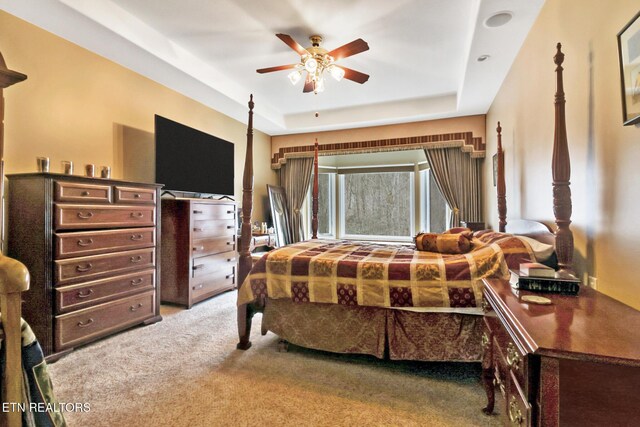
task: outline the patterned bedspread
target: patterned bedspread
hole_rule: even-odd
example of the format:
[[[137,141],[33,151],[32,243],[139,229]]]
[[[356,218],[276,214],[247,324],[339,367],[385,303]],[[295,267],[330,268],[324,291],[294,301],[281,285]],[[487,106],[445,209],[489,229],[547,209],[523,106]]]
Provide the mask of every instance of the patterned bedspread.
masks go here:
[[[320,240],[310,240],[283,247],[269,252],[256,263],[239,290],[238,305],[266,298],[288,298],[296,302],[311,302],[380,307],[417,307],[469,309],[478,307],[482,298],[480,279],[490,277],[509,278],[509,269],[533,258],[532,250],[526,243],[512,236],[503,234],[499,236],[487,236],[482,240],[473,238],[473,250],[466,254],[452,255],[418,251],[408,246],[385,245],[348,241]]]

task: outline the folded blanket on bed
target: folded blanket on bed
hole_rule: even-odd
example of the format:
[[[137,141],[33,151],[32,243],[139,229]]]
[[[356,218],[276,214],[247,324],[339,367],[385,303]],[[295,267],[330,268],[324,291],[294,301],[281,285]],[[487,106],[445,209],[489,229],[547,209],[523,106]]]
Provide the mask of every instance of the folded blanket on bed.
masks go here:
[[[22,425],[29,427],[46,427],[53,426],[57,427],[66,426],[64,416],[54,395],[52,385],[42,350],[36,338],[28,324],[23,319],[21,325],[23,378],[25,382],[23,392],[24,411],[22,417]],[[5,372],[5,353],[4,342],[0,338],[0,372]],[[4,426],[2,417],[0,413],[0,424]]]
[[[238,305],[264,298],[289,298],[296,302],[311,302],[380,307],[427,307],[474,308],[479,306],[482,298],[481,279],[490,277],[509,278],[509,270],[532,257],[531,248],[524,242],[510,235],[489,244],[474,238],[472,250],[465,254],[450,255],[420,251],[404,246],[373,244],[349,241],[311,240],[283,247],[267,253],[256,263],[239,290]]]

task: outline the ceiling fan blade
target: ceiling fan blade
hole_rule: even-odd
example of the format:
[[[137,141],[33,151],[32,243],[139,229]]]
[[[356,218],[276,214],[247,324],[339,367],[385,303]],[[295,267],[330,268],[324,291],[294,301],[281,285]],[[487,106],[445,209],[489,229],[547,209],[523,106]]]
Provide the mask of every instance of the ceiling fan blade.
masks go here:
[[[295,68],[298,64],[287,64],[289,65],[284,65],[266,68],[256,70],[258,74],[259,73],[267,73],[289,69]]]
[[[309,74],[308,74],[304,84],[303,93],[313,92],[314,90],[314,83]]]
[[[344,79],[348,79],[361,84],[367,82],[370,76],[361,72],[341,66],[340,66],[345,72]]]
[[[285,34],[279,33],[275,35],[279,38],[286,44],[291,48],[297,52],[301,56],[309,54],[309,52],[298,43],[290,36]]]
[[[363,39],[358,39],[335,49],[327,53],[332,56],[335,61],[344,58],[369,50],[369,45]]]

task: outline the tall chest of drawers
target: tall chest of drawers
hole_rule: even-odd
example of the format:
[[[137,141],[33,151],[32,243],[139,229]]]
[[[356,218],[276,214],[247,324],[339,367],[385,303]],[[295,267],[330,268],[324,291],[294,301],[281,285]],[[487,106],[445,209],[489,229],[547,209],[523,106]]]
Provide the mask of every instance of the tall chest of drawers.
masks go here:
[[[162,301],[183,305],[189,308],[196,303],[225,291],[235,288],[236,250],[236,206],[234,202],[226,200],[214,200],[178,198],[162,200],[162,279]]]
[[[48,360],[54,359],[78,346],[140,323],[148,324],[160,320],[158,287],[156,281],[159,276],[157,264],[159,231],[158,185],[45,173],[8,175],[8,254],[24,263],[30,271],[31,279],[30,290],[24,294],[23,316],[31,326],[39,341]]]

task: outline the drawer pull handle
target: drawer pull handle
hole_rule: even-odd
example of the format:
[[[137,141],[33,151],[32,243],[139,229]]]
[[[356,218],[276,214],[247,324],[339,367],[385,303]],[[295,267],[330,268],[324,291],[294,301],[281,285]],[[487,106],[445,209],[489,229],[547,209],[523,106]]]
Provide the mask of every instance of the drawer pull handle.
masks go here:
[[[518,408],[518,404],[515,396],[512,396],[509,404],[509,408],[508,412],[510,421],[516,425],[521,425],[523,421],[522,411]]]
[[[93,213],[91,212],[84,213],[82,212],[78,212],[77,215],[78,218],[81,219],[88,219],[92,217],[93,217]]]
[[[84,291],[80,291],[76,294],[78,298],[86,298],[93,294],[94,293],[93,289],[88,289],[85,294]]]
[[[138,193],[135,193],[133,197],[137,199],[141,197],[142,196]]]
[[[235,212],[233,210],[229,210],[225,212],[228,214],[232,214]]]
[[[94,241],[90,238],[86,240],[80,239],[77,241],[77,245],[83,247],[85,247],[91,245],[93,242]]]
[[[144,278],[139,278],[137,279],[131,280],[130,284],[132,285],[130,286],[137,286],[141,285],[144,281]]]
[[[194,210],[193,213],[196,214],[203,214],[203,211],[199,210]]]
[[[193,266],[193,270],[197,270],[205,267],[205,265],[204,264],[200,264],[200,265]]]
[[[196,232],[201,232],[204,230],[201,228],[194,228],[193,231]]]
[[[230,225],[225,228],[229,229],[233,229],[235,227],[232,225]]]
[[[137,234],[135,235],[131,235],[130,239],[133,241],[138,241],[143,239],[143,235],[141,234]]]
[[[81,265],[76,266],[76,271],[79,272],[87,272],[91,270],[92,268],[92,264],[90,263],[88,263],[84,266],[79,266]]]
[[[227,262],[234,262],[236,261],[235,257],[233,258],[227,258]]]
[[[89,318],[85,323],[81,322],[81,321],[77,323],[77,326],[82,328],[87,327],[93,323],[94,323],[94,319],[93,318]]]
[[[141,308],[142,308],[143,304],[142,303],[138,303],[138,304],[130,306],[130,308],[129,308],[131,312],[134,312]]]
[[[226,245],[232,245],[235,243],[233,241],[230,241],[226,242]]]
[[[143,218],[144,214],[141,212],[133,212],[129,215],[133,218],[139,218],[137,219]]]
[[[516,348],[513,343],[509,342],[507,346],[507,353],[506,357],[507,361],[507,365],[514,370],[518,370],[521,360],[521,356]]]
[[[193,290],[198,290],[203,289],[203,284],[199,284],[199,285],[193,287]]]
[[[142,261],[143,259],[144,258],[140,255],[133,257],[130,257],[130,262],[133,263],[137,263]]]
[[[490,343],[489,337],[486,333],[485,331],[482,335],[481,342],[481,346],[485,351],[489,346],[489,341]]]
[[[196,246],[198,247],[193,247],[193,251],[200,251],[204,250],[204,247],[202,246]]]
[[[81,196],[85,197],[90,195],[90,192],[88,191],[82,191],[81,194]]]
[[[225,276],[225,279],[229,279],[234,277],[236,275],[232,274],[228,274],[230,275]]]

